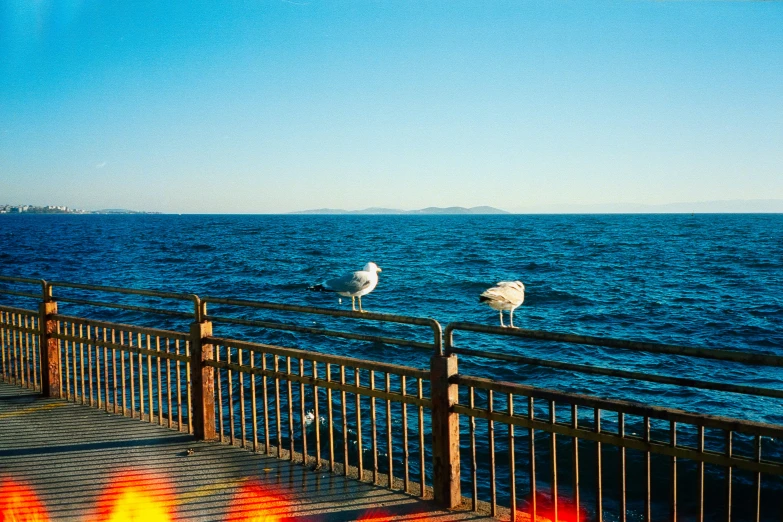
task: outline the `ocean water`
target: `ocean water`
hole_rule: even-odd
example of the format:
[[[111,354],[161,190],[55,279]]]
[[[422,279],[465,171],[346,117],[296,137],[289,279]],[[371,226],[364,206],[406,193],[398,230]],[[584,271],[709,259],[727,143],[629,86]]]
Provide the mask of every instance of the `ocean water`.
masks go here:
[[[783,355],[783,215],[694,215],[325,216],[257,215],[0,216],[0,274],[335,308],[350,310],[350,299],[306,291],[307,286],[375,262],[383,269],[377,289],[363,300],[365,310],[435,318],[443,324],[458,320],[497,325],[497,312],[479,303],[478,294],[500,280],[522,280],[526,287],[526,302],[515,314],[515,324],[524,328]],[[478,376],[764,422],[783,423],[783,406],[779,401],[724,393],[693,390],[464,357],[460,361],[460,371]],[[738,365],[616,350],[465,335],[457,336],[458,346],[530,355],[630,370],[780,388],[782,372]],[[225,329],[220,334],[425,368],[429,354],[395,347],[299,337],[289,333]],[[426,340],[426,330],[366,325],[364,332],[407,335]],[[330,319],[291,316],[280,319],[332,327]],[[106,318],[128,318],[108,312]]]

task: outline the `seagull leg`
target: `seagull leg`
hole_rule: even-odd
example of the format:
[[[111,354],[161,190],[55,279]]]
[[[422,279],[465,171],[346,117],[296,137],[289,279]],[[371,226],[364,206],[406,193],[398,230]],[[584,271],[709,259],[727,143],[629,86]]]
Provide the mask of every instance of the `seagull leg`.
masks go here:
[[[504,325],[503,320],[502,311],[499,311],[499,313],[500,323],[501,327],[505,327],[505,323]]]
[[[355,304],[355,296],[351,296],[352,300],[352,310],[355,311],[356,311]]]
[[[516,328],[513,324],[513,315],[514,309],[510,310],[510,327],[512,328]]]
[[[364,313],[364,309],[363,311],[361,301],[361,296],[358,296],[359,307],[359,311],[363,313]]]

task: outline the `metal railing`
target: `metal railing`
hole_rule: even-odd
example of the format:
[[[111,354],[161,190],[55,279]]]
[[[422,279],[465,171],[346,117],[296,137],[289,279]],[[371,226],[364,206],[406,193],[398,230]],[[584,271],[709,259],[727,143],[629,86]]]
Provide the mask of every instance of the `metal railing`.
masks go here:
[[[404,366],[362,360],[276,346],[211,337],[204,339],[215,347],[215,358],[204,363],[215,369],[215,383],[218,421],[217,434],[221,439],[273,455],[392,488],[425,496],[427,476],[426,455],[430,452],[425,445],[425,409],[431,409],[431,400],[425,393],[429,388],[429,372]],[[410,440],[415,440],[415,450],[411,453]],[[415,479],[411,480],[411,469],[413,462]],[[375,402],[381,401],[381,412]]]
[[[505,481],[512,521],[516,519],[519,496],[527,496],[525,510],[532,519],[542,514],[541,504],[546,504],[544,514],[555,521],[565,495],[570,519],[602,520],[610,514],[620,520],[628,520],[630,504],[637,506],[643,520],[720,518],[725,521],[752,513],[754,521],[762,519],[762,474],[769,476],[772,489],[782,490],[783,456],[779,449],[762,455],[762,438],[778,440],[783,436],[783,426],[688,412],[682,410],[545,389],[539,387],[460,375],[451,378],[460,388],[460,398],[453,411],[464,416],[469,443],[461,449],[468,455],[472,506],[475,510],[482,494],[479,490],[481,462],[476,457],[476,419],[485,420],[490,452],[484,476],[488,477],[489,491],[483,492],[493,515],[498,514],[497,482]],[[451,323],[445,329],[445,353],[635,380],[775,398],[783,397],[777,389],[668,376],[458,347],[453,340],[454,332],[461,331],[532,340],[598,346],[781,368],[783,356],[673,346],[521,329],[500,328],[468,323]],[[722,475],[723,486],[713,495],[705,498],[705,465],[710,465],[710,489],[715,492],[716,473]],[[664,493],[653,489],[653,462],[659,477],[666,474]],[[752,484],[738,484],[734,470],[750,471]],[[696,480],[695,488],[685,493],[679,477],[683,475]],[[737,454],[739,438],[747,445],[752,445],[751,454]],[[537,439],[545,443],[545,462],[541,462],[541,452],[536,450]],[[585,448],[593,454],[589,456],[592,469],[584,470]],[[614,489],[606,489],[607,475],[616,476]],[[607,474],[604,461],[608,459],[617,467]],[[629,473],[630,451],[634,452],[634,473]],[[587,499],[582,492],[587,481],[592,494]],[[610,431],[601,424],[611,418],[614,430]],[[527,491],[520,491],[517,484],[524,478]],[[690,438],[693,444],[678,442],[678,436]],[[632,418],[634,434],[628,434]],[[733,490],[742,487],[742,496]],[[543,463],[546,476],[539,471]],[[770,497],[769,505],[778,502]],[[660,511],[666,504],[669,512]],[[476,402],[480,393],[482,405]]]
[[[35,300],[38,310],[0,305],[0,378],[43,393],[194,434],[199,439],[216,440],[435,500],[453,509],[466,501],[472,509],[514,519],[540,516],[578,520],[635,519],[736,519],[749,513],[758,521],[781,507],[783,467],[783,426],[549,389],[533,383],[505,382],[458,372],[457,358],[502,361],[507,368],[541,368],[656,385],[774,399],[783,397],[779,388],[583,364],[520,352],[500,353],[454,345],[454,332],[527,341],[583,345],[776,369],[783,367],[783,357],[459,323],[448,324],[442,338],[440,324],[433,319],[333,310],[166,292],[0,277],[0,295]],[[427,369],[345,357],[346,341],[411,349],[409,360],[430,363]],[[334,354],[256,341],[258,335],[272,330],[302,334],[308,348],[313,335],[337,341]],[[331,328],[341,321],[357,324],[389,324],[393,335]],[[189,320],[189,332],[149,326],[149,316]],[[299,318],[329,317],[328,325],[308,326]],[[111,319],[116,311],[146,324],[128,324]],[[61,314],[57,303],[71,305],[78,314]],[[401,336],[395,325],[416,330],[415,335]],[[249,329],[247,341],[235,337],[236,328]],[[128,300],[96,298],[90,294],[125,296]],[[425,326],[431,333],[431,343],[415,328]],[[231,336],[214,334],[213,325],[221,325]],[[221,310],[220,314],[207,314],[207,305]],[[28,292],[29,285],[39,285],[41,293]],[[191,312],[182,311],[180,303],[192,305]],[[279,320],[283,314],[295,314],[290,321]],[[275,314],[271,319],[255,313]]]

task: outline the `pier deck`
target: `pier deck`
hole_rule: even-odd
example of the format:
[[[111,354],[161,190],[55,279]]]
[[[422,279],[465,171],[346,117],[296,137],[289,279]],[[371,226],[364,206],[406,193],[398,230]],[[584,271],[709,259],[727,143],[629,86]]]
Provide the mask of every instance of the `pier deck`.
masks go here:
[[[0,381],[0,480],[9,479],[30,487],[44,505],[51,520],[86,520],[93,516],[101,498],[114,481],[137,474],[167,478],[174,493],[168,497],[160,497],[174,512],[180,521],[227,520],[236,494],[243,485],[255,482],[285,498],[284,505],[273,502],[248,507],[287,519],[338,521],[342,520],[373,519],[385,514],[396,520],[490,520],[468,512],[459,513],[435,510],[433,503],[329,473],[319,473],[279,459],[224,445],[197,441],[190,435],[57,399],[44,398],[39,394]],[[160,484],[153,484],[153,495],[160,495]]]

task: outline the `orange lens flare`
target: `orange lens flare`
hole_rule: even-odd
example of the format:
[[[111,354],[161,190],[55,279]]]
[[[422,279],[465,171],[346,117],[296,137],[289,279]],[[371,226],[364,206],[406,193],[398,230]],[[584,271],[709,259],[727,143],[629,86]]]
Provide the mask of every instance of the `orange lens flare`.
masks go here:
[[[160,476],[133,471],[125,471],[117,473],[98,501],[95,514],[90,520],[104,522],[171,522],[176,520],[173,511],[175,497],[166,480]]]
[[[577,522],[589,522],[589,517],[587,511],[583,508],[577,508],[574,501],[567,497],[558,495],[557,510],[557,521],[554,517],[554,508],[551,495],[544,492],[537,492],[536,497],[536,522]],[[531,513],[517,510],[517,521],[531,521]]]
[[[227,518],[227,522],[277,522],[285,520],[290,512],[290,503],[283,494],[274,491],[253,480],[242,485],[234,496]]]
[[[15,482],[9,479],[2,479],[0,482],[0,522],[42,522],[50,520],[45,508],[32,489],[20,483]]]

